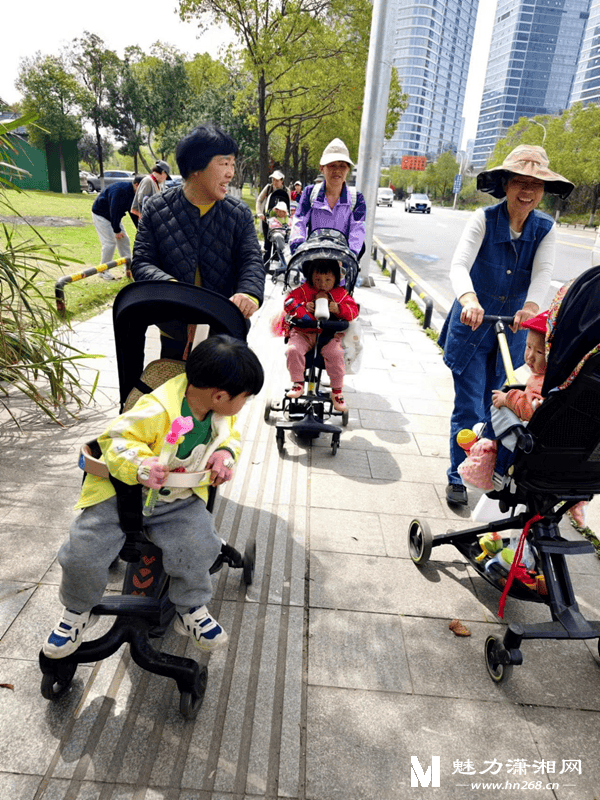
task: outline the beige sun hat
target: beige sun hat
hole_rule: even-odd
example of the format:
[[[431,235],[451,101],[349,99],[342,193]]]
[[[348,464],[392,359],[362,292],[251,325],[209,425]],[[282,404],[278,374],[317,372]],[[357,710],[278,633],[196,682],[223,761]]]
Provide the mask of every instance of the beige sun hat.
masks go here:
[[[574,188],[574,184],[559,174],[554,172],[548,168],[549,160],[545,150],[540,146],[523,144],[513,149],[506,157],[502,165],[481,172],[477,177],[477,189],[500,199],[504,197],[506,193],[503,187],[503,178],[513,175],[523,175],[541,180],[545,183],[544,190],[548,193],[558,195],[562,199],[566,199]]]
[[[336,161],[343,161],[347,163],[352,167],[354,163],[350,157],[348,149],[343,141],[338,138],[334,138],[327,146],[323,152],[319,164],[323,166]]]

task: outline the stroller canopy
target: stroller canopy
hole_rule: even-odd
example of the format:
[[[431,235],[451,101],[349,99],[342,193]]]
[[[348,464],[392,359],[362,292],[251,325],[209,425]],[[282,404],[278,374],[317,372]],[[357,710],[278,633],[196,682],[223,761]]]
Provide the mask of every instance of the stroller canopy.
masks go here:
[[[600,266],[588,270],[558,292],[552,303],[549,314],[550,331],[547,338],[548,350],[548,363],[542,393],[544,397],[554,388],[564,388],[571,383],[586,359],[600,348]]]
[[[304,275],[304,265],[308,262],[318,259],[330,259],[341,263],[345,273],[345,289],[351,293],[354,289],[358,275],[359,267],[356,255],[349,249],[346,238],[343,233],[334,229],[316,229],[309,235],[308,239],[299,246],[289,261],[289,269],[298,268]]]
[[[144,368],[145,338],[147,327],[175,320],[188,324],[209,324],[212,333],[223,333],[245,341],[248,327],[246,321],[241,312],[231,301],[219,294],[193,285],[167,281],[140,281],[125,286],[116,297],[113,306],[113,322],[121,403],[122,407],[131,390],[136,384]]]

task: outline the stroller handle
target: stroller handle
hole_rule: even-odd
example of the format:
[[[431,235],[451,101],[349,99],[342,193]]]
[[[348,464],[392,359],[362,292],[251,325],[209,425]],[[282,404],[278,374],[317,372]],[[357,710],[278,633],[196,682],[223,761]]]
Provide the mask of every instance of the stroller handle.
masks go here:
[[[499,322],[511,326],[514,322],[514,316],[483,315],[482,324],[495,324]]]

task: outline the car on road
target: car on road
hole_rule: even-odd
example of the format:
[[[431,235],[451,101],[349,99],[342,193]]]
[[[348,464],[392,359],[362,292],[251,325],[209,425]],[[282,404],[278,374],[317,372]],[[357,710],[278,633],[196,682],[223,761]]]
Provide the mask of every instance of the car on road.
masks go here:
[[[394,197],[393,190],[387,187],[379,187],[377,191],[377,199],[376,206],[385,205],[392,207]]]
[[[182,179],[181,175],[171,175],[164,183],[164,188],[170,188],[182,184]]]
[[[91,191],[89,187],[88,182],[92,179],[97,177],[95,174],[84,170],[80,170],[79,172],[80,188],[82,192],[86,192]]]
[[[431,202],[426,194],[420,193],[411,193],[405,200],[405,211],[409,213],[413,211],[418,211],[422,213],[431,213]]]
[[[106,170],[104,173],[104,185],[105,187],[119,181],[132,181],[134,177],[135,173],[130,171],[122,170]],[[94,191],[98,192],[101,191],[101,179],[99,176],[96,176],[88,178],[88,191]]]

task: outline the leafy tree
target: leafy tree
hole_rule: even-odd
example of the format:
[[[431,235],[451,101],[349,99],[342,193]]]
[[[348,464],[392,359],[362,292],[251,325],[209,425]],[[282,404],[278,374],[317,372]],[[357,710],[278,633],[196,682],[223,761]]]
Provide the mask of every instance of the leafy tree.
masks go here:
[[[31,113],[37,115],[37,124],[29,126],[30,143],[44,149],[48,140],[59,143],[61,170],[64,178],[65,172],[64,160],[61,143],[66,140],[78,140],[82,134],[82,129],[79,112],[79,104],[81,96],[80,88],[74,76],[69,73],[62,58],[58,56],[43,56],[38,52],[34,57],[21,59],[19,76],[16,85],[24,96],[23,109],[26,114]],[[66,178],[63,182],[63,192],[66,192]]]
[[[89,133],[84,133],[78,142],[77,147],[80,161],[86,164],[92,172],[99,173],[100,155],[96,135]],[[111,141],[105,137],[101,137],[101,145],[103,157],[107,160],[110,159],[114,151],[114,147]]]
[[[133,157],[134,163],[134,171],[138,173],[138,158],[142,161],[146,170],[151,172],[140,148],[148,142],[144,129],[144,123],[151,100],[149,90],[143,80],[143,69],[139,64],[145,56],[139,47],[126,48],[125,57],[120,63],[117,70],[110,77],[108,83],[109,108],[107,119],[115,137],[122,145],[121,154]]]
[[[357,76],[364,76],[368,44],[371,6],[368,0],[290,0],[286,2],[263,0],[242,3],[237,0],[178,0],[182,19],[197,21],[201,29],[206,29],[214,19],[227,22],[242,44],[241,63],[252,79],[241,102],[255,110],[255,124],[258,131],[261,186],[265,183],[272,164],[269,156],[274,155],[280,163],[291,158],[297,171],[300,149],[305,160],[309,153],[318,153],[333,136],[343,135],[350,147],[357,150],[363,88]]]
[[[83,37],[74,41],[72,49],[67,54],[68,61],[81,82],[83,90],[80,94],[80,103],[83,115],[91,121],[95,132],[98,172],[102,176],[104,172],[104,156],[111,154],[105,152],[101,131],[108,119],[109,81],[113,79],[119,65],[119,59],[115,52],[106,49],[103,40],[95,34],[85,31]]]

